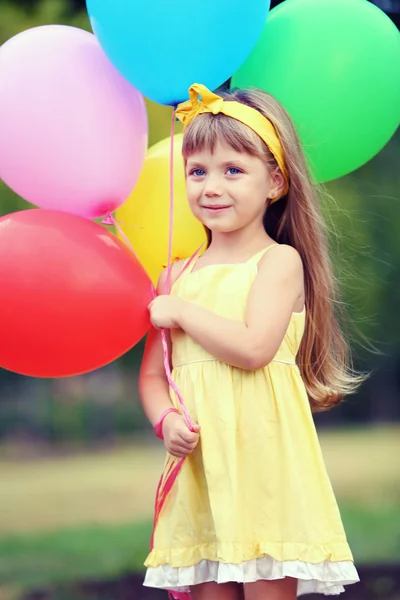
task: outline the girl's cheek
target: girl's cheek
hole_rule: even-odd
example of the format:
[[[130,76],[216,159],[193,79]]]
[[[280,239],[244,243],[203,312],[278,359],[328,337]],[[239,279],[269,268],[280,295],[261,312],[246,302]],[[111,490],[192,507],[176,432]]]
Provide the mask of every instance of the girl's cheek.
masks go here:
[[[197,214],[199,211],[199,209],[197,200],[190,198],[188,200],[189,207],[192,212],[192,213]]]

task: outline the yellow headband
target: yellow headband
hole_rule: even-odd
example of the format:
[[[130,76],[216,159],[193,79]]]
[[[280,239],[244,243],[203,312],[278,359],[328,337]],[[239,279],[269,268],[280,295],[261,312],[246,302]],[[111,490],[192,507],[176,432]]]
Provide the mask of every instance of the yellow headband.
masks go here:
[[[283,149],[274,127],[270,121],[257,110],[247,105],[234,101],[227,101],[210,91],[203,84],[193,84],[189,89],[189,100],[178,105],[176,112],[176,116],[184,125],[184,129],[200,114],[209,112],[215,114],[222,113],[227,116],[235,119],[246,125],[254,131],[265,143],[273,155],[285,179],[286,183],[285,187],[280,196],[273,199],[273,202],[287,194],[288,190],[288,173],[285,163]]]

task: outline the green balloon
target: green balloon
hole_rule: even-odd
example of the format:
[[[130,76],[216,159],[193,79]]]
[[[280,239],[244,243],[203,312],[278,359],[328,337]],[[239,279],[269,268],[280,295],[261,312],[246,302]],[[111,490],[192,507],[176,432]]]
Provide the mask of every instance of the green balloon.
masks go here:
[[[267,91],[279,100],[293,118],[315,180],[321,182],[338,178],[360,167],[380,151],[396,131],[400,121],[400,35],[392,21],[378,8],[366,0],[287,0],[270,12],[263,32],[253,52],[232,79],[231,87],[247,88],[255,87]]]

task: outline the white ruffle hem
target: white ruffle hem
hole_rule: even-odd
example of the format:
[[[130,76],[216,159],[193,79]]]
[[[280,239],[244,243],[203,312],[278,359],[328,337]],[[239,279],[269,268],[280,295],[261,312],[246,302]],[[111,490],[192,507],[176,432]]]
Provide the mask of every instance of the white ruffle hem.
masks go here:
[[[328,560],[314,564],[296,560],[279,562],[268,555],[238,564],[229,564],[204,560],[193,566],[175,568],[167,564],[147,569],[144,586],[179,592],[188,592],[191,586],[209,582],[216,582],[220,584],[230,582],[249,583],[261,580],[272,580],[290,577],[298,579],[297,596],[312,593],[319,593],[325,595],[337,595],[344,592],[344,585],[352,584],[358,582],[359,578],[353,562],[349,561],[332,562]]]

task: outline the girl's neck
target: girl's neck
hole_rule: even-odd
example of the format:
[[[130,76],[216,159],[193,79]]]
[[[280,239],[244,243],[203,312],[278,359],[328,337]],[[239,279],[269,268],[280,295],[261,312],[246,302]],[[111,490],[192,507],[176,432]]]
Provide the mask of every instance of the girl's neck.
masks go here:
[[[231,261],[239,262],[255,254],[267,246],[275,241],[265,232],[264,227],[255,231],[239,230],[228,233],[212,232],[212,240],[209,248],[206,254],[223,259],[229,257]]]

